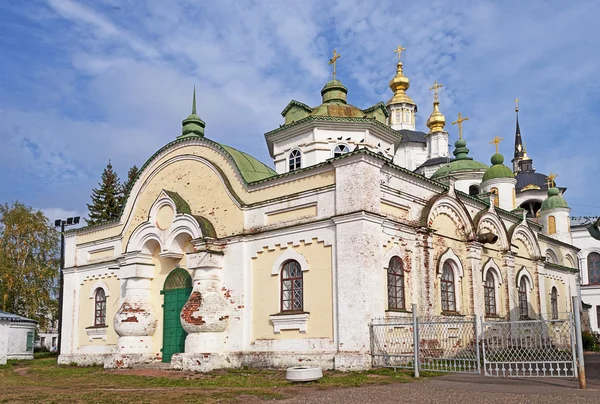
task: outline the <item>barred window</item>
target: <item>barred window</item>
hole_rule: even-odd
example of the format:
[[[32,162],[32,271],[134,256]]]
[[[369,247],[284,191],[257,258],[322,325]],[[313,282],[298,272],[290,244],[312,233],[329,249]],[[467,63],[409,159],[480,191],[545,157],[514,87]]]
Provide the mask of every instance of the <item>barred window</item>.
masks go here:
[[[281,274],[281,312],[294,312],[303,311],[303,274],[300,265],[297,261],[291,260],[284,264]]]
[[[399,257],[395,256],[390,259],[387,272],[388,292],[388,309],[405,309],[404,279],[403,261]]]
[[[335,147],[334,152],[334,157],[338,157],[349,152],[350,150],[348,146],[344,145],[339,145]]]
[[[104,326],[106,323],[106,298],[104,290],[102,288],[98,288],[95,293],[95,307],[94,326]]]
[[[497,314],[496,307],[496,298],[495,281],[494,276],[489,269],[486,276],[486,280],[484,286],[485,313],[488,316],[493,316]]]
[[[600,284],[600,254],[596,252],[591,252],[593,253],[588,254],[587,258],[588,274],[588,284]]]
[[[558,295],[556,287],[553,287],[551,291],[551,300],[552,320],[557,320],[558,318]]]
[[[450,261],[446,261],[443,266],[443,270],[441,280],[441,299],[442,311],[447,312],[455,312],[456,310],[455,282],[454,277],[454,272],[452,267]]]
[[[528,306],[527,289],[527,281],[525,277],[522,277],[520,283],[518,287],[518,294],[519,310],[520,320],[524,320],[529,318]]]
[[[300,151],[296,149],[291,152],[289,156],[289,171],[293,171],[301,168],[301,155]]]

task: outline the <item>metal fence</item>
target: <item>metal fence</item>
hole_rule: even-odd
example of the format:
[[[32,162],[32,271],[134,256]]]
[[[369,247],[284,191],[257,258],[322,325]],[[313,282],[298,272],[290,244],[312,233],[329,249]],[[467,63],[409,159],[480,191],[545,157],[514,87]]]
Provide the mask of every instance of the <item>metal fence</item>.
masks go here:
[[[455,317],[451,316],[429,317],[422,317],[406,313],[399,316],[375,319],[370,323],[372,367],[385,367],[413,369],[418,376],[418,371],[427,370],[440,372],[469,373],[481,374],[483,364],[483,374],[490,376],[516,377],[531,376],[541,377],[546,376],[577,377],[577,370],[575,356],[575,336],[572,314],[567,314],[557,320],[495,321],[484,321],[476,317]]]
[[[538,320],[483,322],[482,327],[482,339],[484,370],[486,376],[529,377],[577,377],[577,371],[575,353],[575,343],[573,323],[571,313],[564,318],[555,320]]]

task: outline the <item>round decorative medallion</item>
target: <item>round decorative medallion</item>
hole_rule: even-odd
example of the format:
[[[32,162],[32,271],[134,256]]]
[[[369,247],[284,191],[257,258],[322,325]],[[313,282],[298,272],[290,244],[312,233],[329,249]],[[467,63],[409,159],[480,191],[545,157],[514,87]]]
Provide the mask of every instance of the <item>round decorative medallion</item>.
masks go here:
[[[172,207],[168,205],[163,205],[165,206],[160,207],[157,213],[156,218],[156,225],[160,230],[164,230],[168,229],[171,225],[173,221],[174,217],[174,211]]]

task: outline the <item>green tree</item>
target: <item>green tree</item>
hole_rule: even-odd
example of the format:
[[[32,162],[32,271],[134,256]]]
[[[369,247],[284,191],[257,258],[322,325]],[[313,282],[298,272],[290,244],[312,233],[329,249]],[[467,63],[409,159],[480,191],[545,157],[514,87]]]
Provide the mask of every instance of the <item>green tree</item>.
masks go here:
[[[85,219],[88,225],[103,223],[118,219],[120,214],[122,197],[122,187],[119,179],[113,168],[110,160],[102,174],[98,189],[93,189],[91,197],[93,204],[87,204],[89,212],[89,219]]]
[[[57,308],[56,299],[58,286],[57,282],[59,262],[59,235],[42,212],[28,207],[18,201],[11,204],[0,205],[0,292],[3,310],[25,316],[39,321],[41,326],[46,327],[46,322],[53,318],[57,318]]]
[[[122,189],[122,197],[121,206],[122,208],[125,203],[125,199],[129,193],[133,184],[133,183],[136,179],[138,174],[139,174],[139,168],[135,165],[129,169],[126,182],[123,184]]]

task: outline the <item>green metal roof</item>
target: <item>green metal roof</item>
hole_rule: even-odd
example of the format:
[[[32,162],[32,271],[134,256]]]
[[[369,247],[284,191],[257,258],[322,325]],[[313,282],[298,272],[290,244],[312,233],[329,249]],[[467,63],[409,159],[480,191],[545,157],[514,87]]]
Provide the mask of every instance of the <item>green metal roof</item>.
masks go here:
[[[246,182],[258,181],[278,174],[275,171],[253,157],[232,147],[220,144],[231,156],[234,160],[241,174]]]
[[[512,170],[508,167],[503,164],[504,160],[504,156],[498,153],[497,153],[492,156],[491,161],[492,165],[485,173],[483,177],[482,182],[487,181],[492,179],[509,178],[514,178],[514,174]]]
[[[541,210],[545,210],[557,208],[568,208],[568,205],[564,198],[560,195],[560,190],[555,187],[548,189],[548,198],[542,203]]]
[[[453,153],[455,157],[455,160],[441,167],[433,174],[431,178],[434,179],[445,177],[455,173],[469,171],[483,171],[488,169],[488,165],[474,160],[468,156],[469,149],[466,146],[466,141],[463,139],[458,139],[455,143],[455,149]]]

